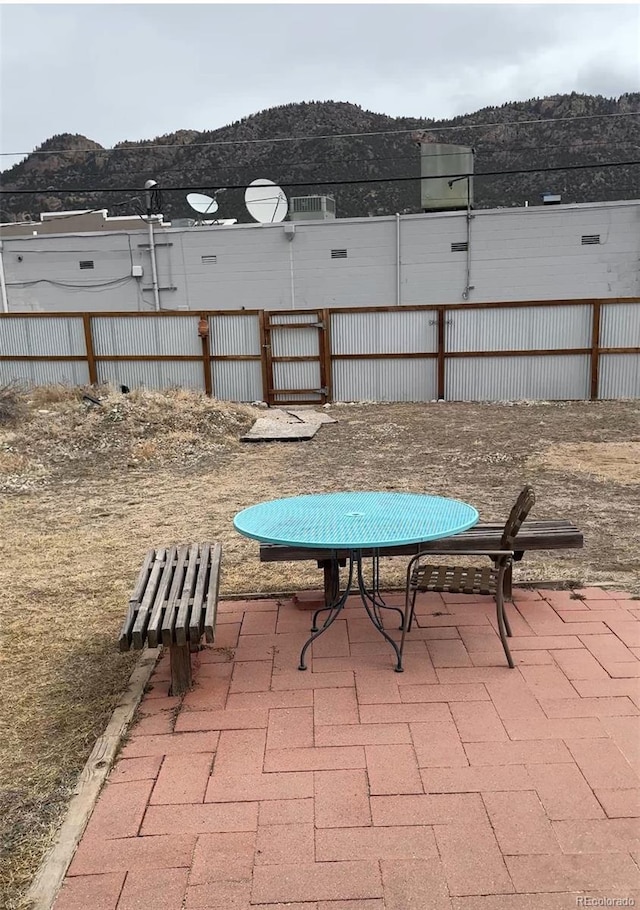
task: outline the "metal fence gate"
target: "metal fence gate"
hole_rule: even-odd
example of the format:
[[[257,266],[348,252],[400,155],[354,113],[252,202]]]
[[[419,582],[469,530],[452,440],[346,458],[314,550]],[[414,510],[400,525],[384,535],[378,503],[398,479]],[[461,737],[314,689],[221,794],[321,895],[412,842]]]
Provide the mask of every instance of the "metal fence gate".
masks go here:
[[[264,344],[267,382],[266,399],[269,405],[286,404],[325,404],[329,399],[330,390],[327,382],[328,334],[328,319],[323,309],[300,312],[264,312]]]

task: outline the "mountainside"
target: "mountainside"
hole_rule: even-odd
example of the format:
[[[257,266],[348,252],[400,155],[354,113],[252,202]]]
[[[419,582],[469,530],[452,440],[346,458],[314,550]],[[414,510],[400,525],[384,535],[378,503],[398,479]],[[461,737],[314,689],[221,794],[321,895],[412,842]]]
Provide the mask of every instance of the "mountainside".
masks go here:
[[[322,180],[360,180],[369,178],[420,177],[420,156],[411,131],[437,127],[430,135],[436,141],[470,145],[476,149],[475,206],[481,208],[539,203],[542,192],[560,193],[564,203],[640,198],[640,166],[482,177],[486,172],[606,162],[640,160],[640,116],[605,116],[640,112],[640,92],[615,99],[573,93],[486,108],[448,121],[389,117],[343,102],[304,102],[272,108],[208,133],[184,129],[152,140],[121,143],[111,152],[82,135],[54,135],[23,161],[2,173],[2,210],[22,219],[27,213],[36,219],[41,211],[107,207],[111,214],[126,214],[144,208],[144,181],[153,177],[162,187],[187,186],[210,192],[223,185],[245,185],[260,176],[282,184],[305,182],[303,187],[286,187],[289,196],[328,192],[336,197],[338,217],[420,212],[419,180],[334,187]],[[244,208],[242,190],[228,190],[219,196],[220,216],[252,221]],[[193,217],[183,192],[162,191],[162,209],[165,217]],[[318,137],[337,134],[368,134],[335,139],[302,139],[290,142],[254,142],[287,137]],[[11,189],[42,190],[38,196],[15,196]],[[70,188],[63,196],[46,193],[48,188]],[[122,192],[139,186],[140,192]]]

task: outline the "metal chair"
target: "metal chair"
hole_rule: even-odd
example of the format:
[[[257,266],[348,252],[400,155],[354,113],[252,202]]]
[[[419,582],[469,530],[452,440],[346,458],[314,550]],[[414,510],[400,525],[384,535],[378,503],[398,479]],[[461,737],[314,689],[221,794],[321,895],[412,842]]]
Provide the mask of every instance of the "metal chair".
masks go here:
[[[511,630],[504,610],[505,580],[512,564],[514,553],[514,542],[519,530],[535,503],[534,489],[527,485],[521,491],[507,519],[501,539],[499,550],[487,551],[451,551],[446,555],[487,556],[493,560],[494,566],[477,567],[422,564],[426,554],[419,554],[411,559],[408,565],[405,598],[405,607],[400,652],[402,656],[406,634],[412,629],[416,596],[418,592],[436,592],[458,594],[475,594],[493,596],[496,602],[498,629],[509,667],[513,668],[514,664],[506,638],[511,636]]]

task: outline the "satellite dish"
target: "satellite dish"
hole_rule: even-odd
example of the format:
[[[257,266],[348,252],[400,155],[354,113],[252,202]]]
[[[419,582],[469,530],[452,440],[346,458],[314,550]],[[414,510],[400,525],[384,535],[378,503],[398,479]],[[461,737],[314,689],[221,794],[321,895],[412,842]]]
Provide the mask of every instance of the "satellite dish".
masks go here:
[[[288,201],[285,193],[281,188],[268,179],[260,178],[253,181],[247,188],[245,192],[245,205],[250,215],[257,221],[261,223],[273,223],[282,222],[288,213]]]
[[[186,198],[188,203],[192,209],[201,214],[212,214],[218,210],[218,204],[216,200],[210,196],[198,193],[189,193]]]

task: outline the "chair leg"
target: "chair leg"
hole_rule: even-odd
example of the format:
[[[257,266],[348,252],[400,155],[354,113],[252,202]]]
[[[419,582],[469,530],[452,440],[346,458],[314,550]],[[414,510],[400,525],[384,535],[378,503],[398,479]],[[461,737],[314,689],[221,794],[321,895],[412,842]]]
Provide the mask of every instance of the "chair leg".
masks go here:
[[[412,624],[413,624],[414,616],[415,602],[417,594],[417,588],[413,588],[410,611],[409,620],[408,632],[411,632]]]
[[[512,587],[512,563],[509,561],[503,570],[501,590],[503,595],[502,600],[502,614],[507,636],[512,638],[512,633],[504,605],[505,601],[513,602]]]
[[[513,597],[512,592],[512,566],[510,563],[505,570],[504,583],[504,596],[507,601],[512,601]]]
[[[512,634],[507,614],[503,603],[503,615],[506,633],[508,637],[512,637]]]
[[[508,644],[505,625],[504,602],[503,590],[501,585],[499,585],[496,594],[497,619],[500,637],[507,660],[510,668],[514,668],[514,664]]]
[[[402,634],[399,648],[400,656],[400,662],[401,664],[406,634],[410,631],[413,620],[415,601],[417,592],[414,588],[412,598],[410,598],[410,591],[407,589],[405,597],[405,603],[404,620],[402,626]]]

